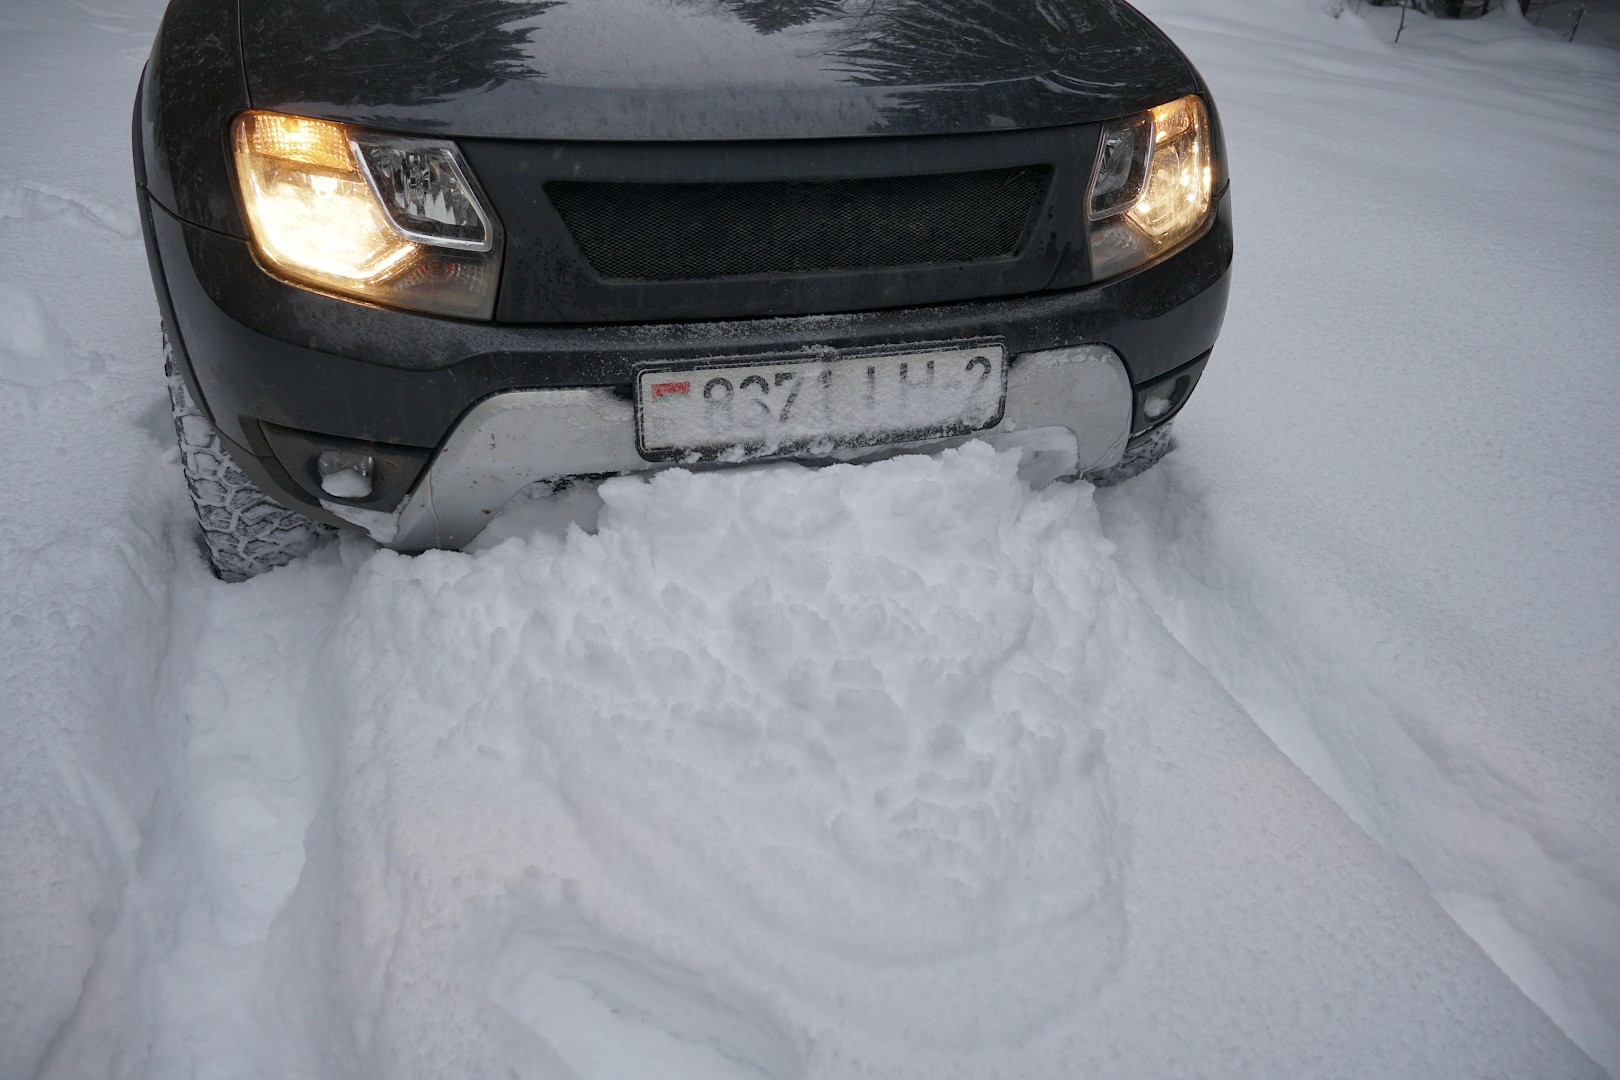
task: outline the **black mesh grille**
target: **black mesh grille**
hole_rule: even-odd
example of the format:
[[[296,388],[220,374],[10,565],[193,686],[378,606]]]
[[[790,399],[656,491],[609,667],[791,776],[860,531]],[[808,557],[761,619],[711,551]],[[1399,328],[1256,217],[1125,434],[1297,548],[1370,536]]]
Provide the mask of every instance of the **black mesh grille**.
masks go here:
[[[617,183],[560,181],[547,184],[547,193],[592,268],[605,278],[668,280],[756,274],[788,274],[939,263],[973,263],[1017,255],[1045,196],[1052,170],[1048,165],[938,175],[823,181],[713,183]]]

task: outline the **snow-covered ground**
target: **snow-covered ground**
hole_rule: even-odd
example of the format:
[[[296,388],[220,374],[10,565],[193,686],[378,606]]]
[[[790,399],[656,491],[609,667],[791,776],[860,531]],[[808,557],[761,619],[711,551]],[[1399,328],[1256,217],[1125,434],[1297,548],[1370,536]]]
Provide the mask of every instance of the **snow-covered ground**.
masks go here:
[[[513,506],[472,553],[402,558],[356,540],[239,587],[215,582],[197,559],[167,423],[152,303],[129,189],[128,104],[160,5],[5,0],[0,28],[0,1077],[511,1077],[1593,1077],[1620,1074],[1620,489],[1620,348],[1611,326],[1620,277],[1620,53],[1498,16],[1463,24],[1414,19],[1393,48],[1396,12],[1313,0],[1156,0],[1142,5],[1188,49],[1215,87],[1229,132],[1242,248],[1228,328],[1168,460],[1115,490],[1021,485],[1014,457],[984,449],[817,471],[782,466],[621,482]]]

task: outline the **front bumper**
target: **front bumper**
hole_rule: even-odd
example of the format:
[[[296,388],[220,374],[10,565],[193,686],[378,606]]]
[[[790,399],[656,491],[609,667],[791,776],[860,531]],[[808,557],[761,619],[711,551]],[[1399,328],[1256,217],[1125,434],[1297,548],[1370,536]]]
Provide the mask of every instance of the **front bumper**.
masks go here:
[[[328,522],[362,526],[380,542],[404,550],[465,544],[516,490],[536,480],[657,468],[636,451],[631,390],[637,369],[646,365],[795,351],[999,338],[1010,355],[1007,416],[984,437],[1006,440],[1036,428],[1065,428],[1075,436],[1079,472],[1112,465],[1140,420],[1138,401],[1144,388],[1173,374],[1200,371],[1224,317],[1232,252],[1229,196],[1221,198],[1212,228],[1184,251],[1145,269],[1098,286],[1012,298],[853,314],[682,323],[538,326],[472,323],[370,307],[284,284],[260,270],[245,241],[184,223],[143,193],[143,209],[154,280],[181,372],[238,464],[273,498]],[[314,462],[322,448],[366,451],[379,461],[378,482],[369,498],[340,502],[323,496]]]
[[[628,473],[667,467],[670,463],[648,460],[637,449],[633,405],[621,396],[602,387],[503,392],[481,401],[458,423],[407,500],[391,513],[322,500],[325,510],[368,531],[377,542],[402,550],[459,548],[474,539],[492,516],[522,489],[537,481],[571,476]],[[1074,437],[1055,473],[1064,474],[1112,465],[1119,459],[1129,438],[1133,396],[1123,365],[1111,350],[1095,345],[1027,355],[1009,370],[1006,411],[1000,424],[970,437],[1010,443],[1027,434],[1064,430]],[[961,443],[968,436],[925,443],[893,444],[831,455],[833,460],[856,461],[909,449],[932,449]]]

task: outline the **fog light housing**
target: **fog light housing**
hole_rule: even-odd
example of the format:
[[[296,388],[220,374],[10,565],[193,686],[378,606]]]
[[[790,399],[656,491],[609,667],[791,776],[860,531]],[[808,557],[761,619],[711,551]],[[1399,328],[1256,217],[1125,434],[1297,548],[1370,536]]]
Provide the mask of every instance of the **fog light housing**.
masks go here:
[[[1143,415],[1148,421],[1156,422],[1168,417],[1185,398],[1187,383],[1187,378],[1183,377],[1172,381],[1168,385],[1161,383],[1144,394]]]
[[[1209,352],[1194,361],[1160,378],[1137,388],[1135,396],[1135,409],[1131,432],[1133,436],[1140,435],[1167,422],[1178,413],[1190,397],[1207,363]]]
[[[329,497],[347,500],[362,500],[371,497],[376,466],[374,457],[368,454],[346,451],[324,451],[317,460],[317,469],[322,489]]]

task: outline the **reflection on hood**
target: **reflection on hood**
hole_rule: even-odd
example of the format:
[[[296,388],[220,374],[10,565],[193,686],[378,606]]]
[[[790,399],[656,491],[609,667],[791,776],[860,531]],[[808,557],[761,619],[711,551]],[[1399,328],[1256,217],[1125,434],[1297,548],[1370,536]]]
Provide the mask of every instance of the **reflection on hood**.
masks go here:
[[[1084,123],[1140,110],[1197,88],[1186,61],[1151,24],[1120,0],[465,0],[240,0],[243,57],[253,105],[381,127],[469,136],[609,140],[827,138],[877,134],[945,134]]]
[[[537,19],[566,0],[465,0],[456,4],[439,0],[322,0],[322,17],[314,19],[296,3],[244,4],[244,37],[260,47],[260,66],[315,68],[327,73],[317,81],[337,90],[338,103],[363,106],[407,100],[438,102],[515,79],[543,77],[533,66],[528,42],[538,28]]]

